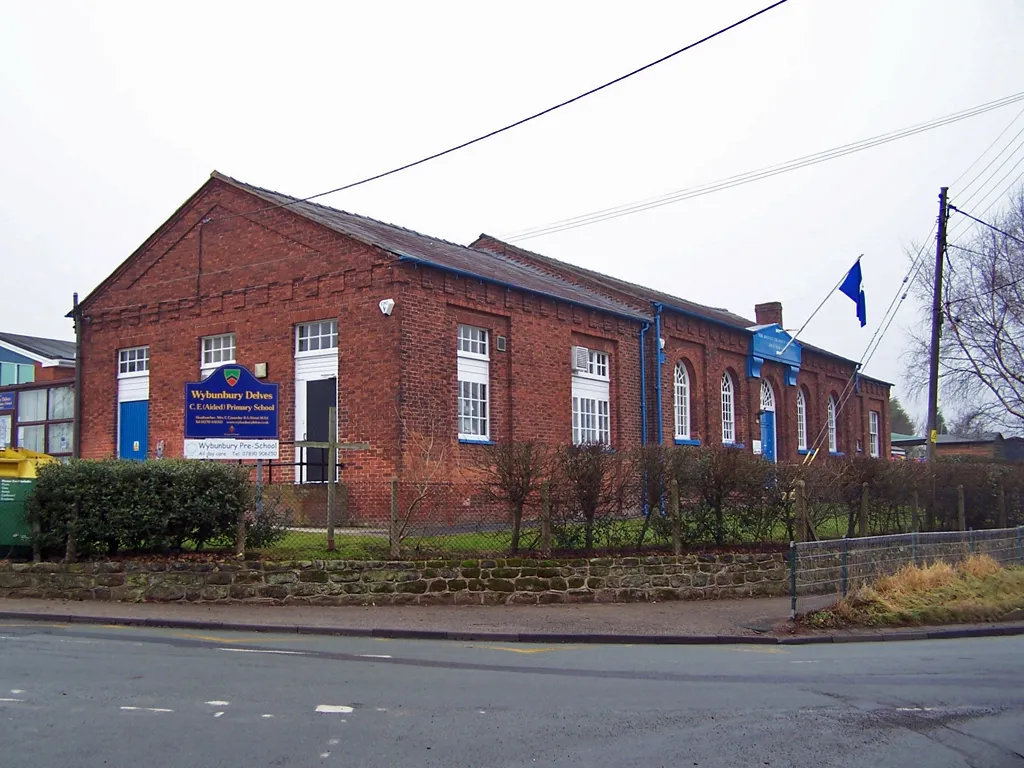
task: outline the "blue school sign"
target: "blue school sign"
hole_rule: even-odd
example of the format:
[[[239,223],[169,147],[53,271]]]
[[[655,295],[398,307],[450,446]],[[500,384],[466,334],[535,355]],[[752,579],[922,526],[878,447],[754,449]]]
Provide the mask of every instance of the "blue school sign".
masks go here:
[[[762,366],[766,359],[784,364],[786,368],[785,380],[787,385],[796,386],[797,375],[801,366],[802,352],[799,342],[792,341],[792,336],[777,324],[758,327],[754,329],[751,339],[751,352],[748,361],[748,374],[754,378],[760,378]]]
[[[5,411],[14,410],[14,395],[12,391],[8,393],[0,393],[0,411]]]
[[[245,367],[231,364],[221,366],[200,382],[185,384],[185,422],[184,435],[186,440],[220,438],[250,440],[278,440],[279,400],[278,385],[260,382]]]

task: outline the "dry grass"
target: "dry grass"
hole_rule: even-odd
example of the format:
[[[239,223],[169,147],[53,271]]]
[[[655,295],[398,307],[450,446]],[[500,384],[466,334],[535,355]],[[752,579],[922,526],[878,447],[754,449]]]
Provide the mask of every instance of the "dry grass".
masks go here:
[[[815,628],[834,628],[852,626],[888,626],[999,621],[1013,610],[1024,609],[1024,568],[1004,568],[988,555],[976,555],[955,566],[941,561],[921,566],[906,565],[894,575],[882,578],[873,584],[860,587],[831,608],[808,615],[805,622]]]

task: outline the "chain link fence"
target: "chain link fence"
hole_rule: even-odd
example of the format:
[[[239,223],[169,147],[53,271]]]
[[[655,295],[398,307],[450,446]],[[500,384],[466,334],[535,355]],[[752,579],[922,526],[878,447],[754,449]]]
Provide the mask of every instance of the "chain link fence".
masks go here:
[[[793,617],[797,614],[798,598],[815,595],[846,596],[850,590],[896,572],[907,564],[917,565],[941,560],[954,565],[975,554],[987,554],[1003,565],[1024,565],[1024,525],[1013,528],[888,535],[790,543],[790,587]]]

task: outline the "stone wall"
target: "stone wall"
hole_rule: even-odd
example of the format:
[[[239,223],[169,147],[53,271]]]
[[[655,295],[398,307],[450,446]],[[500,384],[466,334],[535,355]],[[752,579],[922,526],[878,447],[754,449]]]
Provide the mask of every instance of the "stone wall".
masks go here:
[[[259,561],[133,560],[67,564],[0,562],[0,597],[163,602],[173,601],[343,605],[396,604],[524,604],[575,602],[624,602],[784,595],[788,585],[784,554],[741,554],[632,557],[540,561],[524,559],[397,561]]]

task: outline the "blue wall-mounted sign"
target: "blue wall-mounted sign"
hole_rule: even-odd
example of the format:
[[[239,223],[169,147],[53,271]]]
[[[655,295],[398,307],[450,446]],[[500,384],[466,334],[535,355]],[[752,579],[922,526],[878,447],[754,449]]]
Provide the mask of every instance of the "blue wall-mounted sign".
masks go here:
[[[232,364],[219,367],[199,383],[187,383],[185,387],[185,439],[224,438],[274,440],[278,439],[279,415],[279,400],[278,385],[264,383],[258,380],[244,367]]]
[[[0,411],[12,411],[15,407],[15,400],[13,392],[0,393]]]
[[[748,362],[748,372],[751,377],[759,378],[761,374],[761,367],[766,359],[786,365],[785,381],[788,386],[795,386],[797,374],[800,368],[802,359],[802,350],[798,341],[790,343],[792,336],[777,324],[773,324],[761,327],[754,331],[751,338],[751,352]]]

